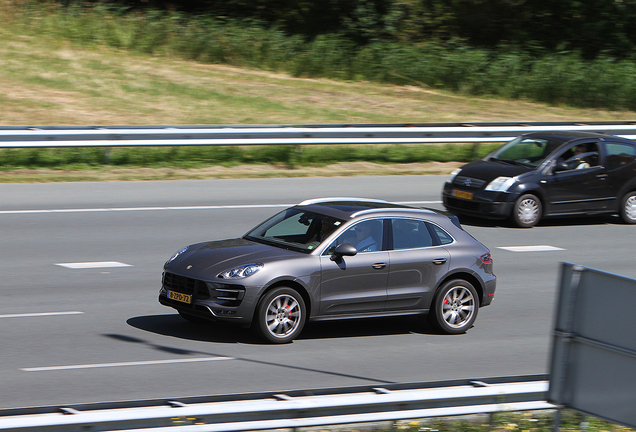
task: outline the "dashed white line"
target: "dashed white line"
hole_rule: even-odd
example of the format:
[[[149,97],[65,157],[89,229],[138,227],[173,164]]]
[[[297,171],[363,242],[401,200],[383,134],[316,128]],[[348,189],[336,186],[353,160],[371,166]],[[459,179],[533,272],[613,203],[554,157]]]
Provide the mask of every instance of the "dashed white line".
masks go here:
[[[178,359],[166,360],[143,361],[131,362],[108,363],[90,364],[71,365],[61,366],[38,367],[28,368],[21,368],[20,370],[28,372],[54,371],[63,370],[89,369],[94,368],[103,368],[118,367],[137,366],[158,365],[165,364],[184,363],[201,362],[218,361],[229,360],[233,360],[236,358],[228,357],[205,357],[201,358]]]
[[[57,312],[35,313],[9,314],[0,315],[0,318],[12,318],[33,317],[51,316],[68,315],[73,315],[84,314],[84,312],[76,311],[68,311],[64,312]]]
[[[560,251],[565,249],[557,247],[546,245],[538,245],[534,246],[520,246],[498,247],[500,249],[515,252],[532,252],[555,251]]]
[[[141,207],[119,208],[97,208],[63,209],[20,210],[10,210],[0,211],[0,214],[30,214],[53,213],[79,213],[102,212],[119,212],[142,211],[154,211],[177,210],[202,210],[225,209],[239,209],[262,208],[267,208],[288,207],[292,204],[274,204],[270,205],[247,205],[213,206],[192,206],[170,207]]]
[[[65,263],[56,263],[55,265],[71,269],[83,269],[106,268],[128,267],[132,267],[132,265],[114,261],[106,261],[102,262],[87,262]]]

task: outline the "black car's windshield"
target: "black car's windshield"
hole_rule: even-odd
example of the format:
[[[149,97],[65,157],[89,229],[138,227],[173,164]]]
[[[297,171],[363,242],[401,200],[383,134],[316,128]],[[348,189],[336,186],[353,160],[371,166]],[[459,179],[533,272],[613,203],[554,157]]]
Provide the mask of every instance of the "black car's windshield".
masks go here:
[[[254,241],[288,249],[309,253],[313,250],[345,221],[316,213],[305,211],[295,208],[291,208],[279,213],[247,233],[244,238]]]
[[[540,165],[562,142],[554,142],[546,139],[525,137],[521,136],[509,142],[493,152],[487,159],[490,160],[508,164],[536,167]]]

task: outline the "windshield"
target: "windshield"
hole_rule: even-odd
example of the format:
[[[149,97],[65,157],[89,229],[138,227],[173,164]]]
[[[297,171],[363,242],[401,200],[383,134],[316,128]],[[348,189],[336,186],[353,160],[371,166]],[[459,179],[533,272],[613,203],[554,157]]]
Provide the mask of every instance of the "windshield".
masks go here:
[[[295,208],[291,208],[279,213],[247,233],[244,238],[254,241],[288,249],[309,253],[313,250],[333,232],[345,222],[328,216]]]
[[[487,159],[510,164],[537,167],[562,143],[560,142],[553,142],[546,139],[526,137],[521,136],[511,141],[494,151]]]

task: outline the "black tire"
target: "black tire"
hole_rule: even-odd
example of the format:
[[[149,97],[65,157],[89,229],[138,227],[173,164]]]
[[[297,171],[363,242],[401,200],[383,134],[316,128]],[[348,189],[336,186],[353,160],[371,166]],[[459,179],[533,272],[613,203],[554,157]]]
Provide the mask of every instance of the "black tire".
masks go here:
[[[210,321],[195,315],[190,314],[186,312],[178,311],[179,315],[184,319],[192,323],[197,324],[206,324],[210,322]]]
[[[542,215],[542,205],[540,200],[534,195],[530,194],[526,194],[521,196],[515,201],[511,217],[515,225],[519,227],[526,228],[534,226],[538,223]]]
[[[281,344],[290,342],[300,334],[306,320],[306,308],[302,296],[296,291],[287,287],[278,287],[267,293],[262,297],[256,309],[254,327],[258,334],[267,341]]]
[[[466,332],[473,325],[478,313],[479,305],[479,299],[476,291],[472,284],[464,280],[457,280],[448,281],[440,288],[434,299],[429,315],[429,320],[432,325],[445,334],[460,334]]]
[[[631,224],[636,224],[636,191],[631,191],[625,195],[621,201],[621,206],[619,210],[619,214],[624,223]]]

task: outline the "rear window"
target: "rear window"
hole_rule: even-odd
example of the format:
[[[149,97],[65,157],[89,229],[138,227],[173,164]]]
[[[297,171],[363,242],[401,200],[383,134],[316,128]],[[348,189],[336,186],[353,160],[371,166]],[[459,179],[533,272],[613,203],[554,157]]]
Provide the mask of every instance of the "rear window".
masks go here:
[[[620,168],[633,162],[636,160],[636,147],[623,143],[607,143],[605,145],[607,154],[605,164],[606,169],[610,171]]]

